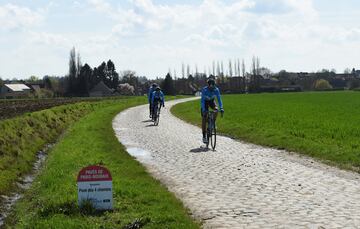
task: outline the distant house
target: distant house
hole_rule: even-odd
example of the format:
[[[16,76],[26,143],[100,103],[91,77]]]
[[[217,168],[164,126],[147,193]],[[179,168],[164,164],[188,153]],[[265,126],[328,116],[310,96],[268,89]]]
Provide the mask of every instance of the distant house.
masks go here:
[[[26,97],[31,93],[31,89],[27,86],[24,84],[4,84],[0,89],[0,97],[5,98],[21,98]]]
[[[333,88],[334,89],[341,89],[343,90],[347,88],[347,81],[343,78],[331,78],[329,81],[329,82]]]
[[[359,79],[360,75],[360,70],[355,70],[355,77],[358,77]]]
[[[26,86],[28,86],[31,90],[33,93],[38,93],[42,90],[40,89],[44,87],[43,84],[35,83],[27,83]]]
[[[89,95],[91,97],[102,97],[109,96],[113,95],[113,94],[115,90],[108,87],[106,85],[103,81],[100,81],[99,83],[90,90]]]
[[[232,77],[228,77],[226,81],[222,80],[219,80],[219,82],[217,84],[221,90],[222,93],[241,93],[245,92],[245,78],[243,77],[238,76],[234,76]]]

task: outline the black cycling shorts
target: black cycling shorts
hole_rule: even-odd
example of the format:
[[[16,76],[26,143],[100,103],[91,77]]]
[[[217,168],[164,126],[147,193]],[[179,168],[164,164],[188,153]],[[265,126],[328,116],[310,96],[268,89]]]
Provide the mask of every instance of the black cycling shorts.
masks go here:
[[[202,117],[209,111],[209,107],[214,110],[218,110],[217,106],[215,102],[215,100],[208,100],[210,101],[205,101],[205,112],[206,112],[204,115],[202,109],[201,110],[201,115]]]
[[[154,98],[154,101],[152,105],[154,106],[158,104],[162,105],[162,100],[159,98]]]

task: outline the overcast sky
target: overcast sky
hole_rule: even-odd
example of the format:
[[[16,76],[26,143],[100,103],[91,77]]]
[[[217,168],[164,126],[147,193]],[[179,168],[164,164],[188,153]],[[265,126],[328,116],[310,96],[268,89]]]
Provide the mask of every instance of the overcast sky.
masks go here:
[[[30,1],[20,0],[8,1],[0,0],[0,78],[26,78],[32,75],[42,76],[47,75],[66,75],[68,68],[69,51],[74,45],[80,53],[83,61],[94,67],[109,59],[113,60],[118,71],[130,69],[149,77],[164,76],[169,69],[177,71],[178,77],[181,73],[181,63],[189,64],[194,69],[196,63],[200,72],[212,65],[212,61],[222,60],[227,63],[229,59],[244,59],[249,69],[252,55],[260,56],[261,65],[276,71],[283,69],[290,71],[315,71],[325,68],[343,72],[345,68],[360,68],[360,0],[203,0],[122,0],[54,1],[34,0]]]

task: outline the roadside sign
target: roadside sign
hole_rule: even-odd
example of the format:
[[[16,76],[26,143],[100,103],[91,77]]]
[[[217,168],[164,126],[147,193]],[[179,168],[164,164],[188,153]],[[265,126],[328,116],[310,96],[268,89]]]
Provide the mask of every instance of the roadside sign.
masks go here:
[[[93,165],[94,166],[89,166],[82,169],[79,173],[77,178],[78,192],[78,203],[80,207],[84,201],[90,201],[95,209],[102,210],[110,210],[113,208],[112,187],[112,178],[109,170],[104,167]]]

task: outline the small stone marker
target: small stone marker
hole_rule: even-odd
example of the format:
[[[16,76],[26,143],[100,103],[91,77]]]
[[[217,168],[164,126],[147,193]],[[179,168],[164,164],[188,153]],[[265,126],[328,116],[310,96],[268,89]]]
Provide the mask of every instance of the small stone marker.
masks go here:
[[[98,210],[112,210],[113,206],[112,189],[112,178],[109,170],[104,167],[93,165],[94,166],[89,166],[82,169],[79,173],[77,178],[78,192],[78,203],[80,207],[84,201],[90,201],[94,208]]]

